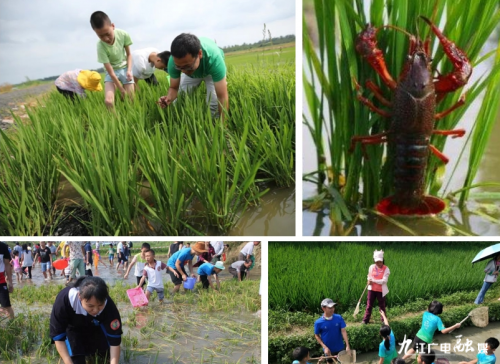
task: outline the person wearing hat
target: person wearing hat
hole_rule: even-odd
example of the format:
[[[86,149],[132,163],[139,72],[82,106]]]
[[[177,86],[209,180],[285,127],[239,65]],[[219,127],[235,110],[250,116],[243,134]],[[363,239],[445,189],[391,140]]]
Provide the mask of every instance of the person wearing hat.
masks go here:
[[[74,100],[76,95],[86,97],[85,90],[94,91],[102,91],[101,76],[98,72],[86,70],[77,69],[75,70],[66,72],[61,75],[54,81],[58,92],[71,99]]]
[[[182,283],[187,280],[187,274],[184,268],[184,264],[187,262],[192,277],[194,278],[197,276],[191,272],[193,272],[193,265],[192,261],[194,256],[198,256],[207,251],[204,242],[196,242],[193,246],[187,247],[182,249],[178,251],[170,257],[167,263],[168,270],[172,281],[175,287],[173,293],[178,292]]]
[[[346,325],[341,315],[334,313],[336,304],[332,299],[326,298],[321,302],[321,306],[324,313],[322,317],[315,321],[314,326],[314,332],[317,342],[322,346],[325,356],[330,356],[337,355],[340,351],[344,350],[344,340],[345,342],[345,350],[350,351],[349,343],[346,329]],[[334,363],[332,358],[326,360],[329,363]]]
[[[210,287],[215,290],[215,288],[212,282],[211,276],[215,274],[215,278],[217,285],[217,290],[220,291],[220,283],[218,277],[218,273],[225,269],[223,262],[219,261],[214,265],[207,262],[202,264],[198,269],[197,272],[202,283],[203,289],[208,289],[210,285]]]
[[[379,309],[386,313],[385,301],[385,297],[389,291],[387,285],[390,272],[389,268],[384,263],[384,252],[375,250],[373,256],[374,263],[369,267],[367,279],[368,279],[367,286],[368,284],[367,307],[361,324],[369,324],[370,319],[375,300],[379,301],[378,302]],[[381,318],[381,319],[383,323],[383,318]]]

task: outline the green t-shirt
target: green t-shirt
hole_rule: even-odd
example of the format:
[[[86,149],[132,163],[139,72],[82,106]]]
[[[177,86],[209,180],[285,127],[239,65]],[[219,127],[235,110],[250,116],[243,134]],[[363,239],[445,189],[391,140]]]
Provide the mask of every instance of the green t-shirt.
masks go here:
[[[109,248],[108,254],[114,254],[115,253],[115,249],[113,248]]]
[[[193,74],[188,77],[194,78],[204,78],[210,75],[214,82],[222,81],[226,75],[226,67],[224,59],[224,53],[222,49],[218,47],[214,41],[205,37],[199,37],[200,43],[201,43],[202,55],[199,66]],[[172,79],[179,79],[182,71],[175,69],[175,64],[172,56],[170,57],[168,65],[168,72]]]
[[[114,70],[125,68],[127,67],[127,58],[124,46],[125,47],[133,44],[129,35],[126,31],[116,28],[114,32],[115,40],[112,46],[100,40],[98,41],[97,46],[98,62],[104,64],[109,62]]]

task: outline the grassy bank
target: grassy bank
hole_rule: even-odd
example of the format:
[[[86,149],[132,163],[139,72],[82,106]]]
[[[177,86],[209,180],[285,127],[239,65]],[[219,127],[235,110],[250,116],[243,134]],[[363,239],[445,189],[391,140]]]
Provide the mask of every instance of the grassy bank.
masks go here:
[[[225,125],[212,118],[205,104],[205,94],[201,88],[190,97],[180,97],[175,105],[162,110],[156,103],[159,97],[167,94],[168,84],[164,73],[159,77],[160,86],[153,88],[142,85],[133,102],[122,102],[118,96],[114,113],[110,113],[104,105],[102,93],[95,93],[73,104],[54,91],[41,101],[44,106],[27,110],[30,121],[26,124],[16,117],[17,129],[15,133],[0,133],[0,233],[4,235],[52,235],[62,219],[67,219],[70,208],[58,200],[62,179],[66,179],[80,197],[72,201],[71,211],[77,206],[78,214],[75,218],[82,220],[91,235],[189,235],[212,231],[224,234],[237,222],[240,213],[249,205],[259,203],[259,198],[268,191],[268,186],[290,186],[294,184],[295,116],[295,68],[293,63],[279,64],[263,62],[252,67],[229,68],[227,77],[230,100],[230,112]]]

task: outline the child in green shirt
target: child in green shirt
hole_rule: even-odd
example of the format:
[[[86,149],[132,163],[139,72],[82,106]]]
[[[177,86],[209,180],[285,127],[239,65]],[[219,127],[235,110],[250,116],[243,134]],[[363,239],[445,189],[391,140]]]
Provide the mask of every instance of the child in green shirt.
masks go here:
[[[90,22],[93,29],[100,40],[97,44],[98,62],[103,63],[106,72],[105,81],[105,104],[110,109],[114,108],[115,93],[116,87],[121,92],[122,96],[126,94],[132,98],[134,91],[134,82],[132,72],[132,56],[130,50],[132,43],[130,36],[126,31],[119,29],[115,29],[115,25],[111,22],[108,16],[102,11],[96,11],[91,15]]]
[[[115,251],[114,246],[113,248],[113,244],[111,244],[109,250],[108,249],[109,259],[110,265],[113,266],[113,262]]]

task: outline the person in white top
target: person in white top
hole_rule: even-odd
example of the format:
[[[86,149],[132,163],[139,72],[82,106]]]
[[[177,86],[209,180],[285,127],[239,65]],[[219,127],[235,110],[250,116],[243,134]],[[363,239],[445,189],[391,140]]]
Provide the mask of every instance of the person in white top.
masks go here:
[[[376,299],[378,301],[378,305],[380,310],[386,313],[385,297],[389,291],[387,284],[389,278],[390,272],[389,268],[385,265],[384,256],[384,252],[375,250],[373,254],[373,259],[375,263],[369,267],[367,279],[368,292],[367,301],[367,305],[363,319],[361,324],[368,324],[370,320],[373,307]],[[380,321],[384,322],[383,316]]]
[[[254,245],[255,246],[257,245],[261,242],[257,241],[252,241],[254,242],[248,242],[243,248],[240,252],[238,258],[239,261],[243,260],[250,259],[253,254]]]
[[[223,241],[211,241],[210,243],[214,249],[215,253],[212,259],[211,263],[214,264],[222,259],[222,255],[224,250],[224,245]]]
[[[155,252],[151,249],[145,253],[146,260],[146,264],[143,271],[143,276],[136,289],[142,286],[146,278],[148,279],[146,294],[148,300],[153,292],[156,291],[158,296],[159,302],[163,304],[164,294],[164,287],[163,283],[161,270],[166,269],[167,265],[164,263],[155,260]]]
[[[149,47],[143,49],[135,50],[131,52],[133,66],[132,71],[137,92],[139,88],[138,80],[142,80],[151,85],[158,85],[158,82],[154,74],[155,68],[163,70],[166,66],[170,57],[170,51],[165,51],[160,53],[156,48]]]

